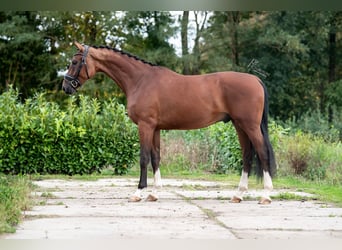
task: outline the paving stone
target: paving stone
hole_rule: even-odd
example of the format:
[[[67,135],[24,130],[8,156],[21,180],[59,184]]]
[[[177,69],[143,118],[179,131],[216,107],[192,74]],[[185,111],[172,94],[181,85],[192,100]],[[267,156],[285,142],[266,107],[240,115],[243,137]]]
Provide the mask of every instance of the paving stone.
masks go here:
[[[16,233],[0,236],[0,238],[13,239],[86,239],[98,238],[109,239],[256,239],[342,239],[342,209],[334,206],[316,201],[301,201],[275,200],[269,205],[257,205],[257,199],[261,194],[261,190],[249,190],[248,199],[238,204],[229,203],[229,199],[235,192],[235,187],[229,183],[210,181],[167,179],[163,179],[164,187],[158,192],[160,199],[156,202],[150,202],[143,200],[137,203],[128,202],[129,197],[136,189],[138,180],[127,178],[108,178],[95,181],[61,180],[44,180],[34,182],[39,187],[33,194],[38,205],[34,206],[32,210],[23,212],[25,219],[18,225]],[[274,190],[271,194],[276,196],[283,192],[292,193],[302,197],[310,197],[310,194],[288,190]],[[152,190],[153,180],[148,179],[149,187],[144,193],[145,198]]]

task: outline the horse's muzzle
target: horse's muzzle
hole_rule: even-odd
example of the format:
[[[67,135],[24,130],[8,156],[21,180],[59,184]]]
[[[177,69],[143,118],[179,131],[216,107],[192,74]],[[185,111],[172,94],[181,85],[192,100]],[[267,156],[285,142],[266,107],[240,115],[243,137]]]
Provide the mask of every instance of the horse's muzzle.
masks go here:
[[[71,95],[77,92],[75,88],[73,87],[69,81],[65,80],[64,79],[62,86],[63,91],[67,94]]]

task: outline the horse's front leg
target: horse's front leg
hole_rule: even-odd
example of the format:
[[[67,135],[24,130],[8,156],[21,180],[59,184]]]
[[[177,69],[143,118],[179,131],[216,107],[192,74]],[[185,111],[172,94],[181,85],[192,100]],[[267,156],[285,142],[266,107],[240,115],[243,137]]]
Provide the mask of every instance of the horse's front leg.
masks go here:
[[[154,178],[154,187],[152,193],[148,195],[147,200],[150,201],[156,201],[158,200],[158,196],[157,191],[162,187],[161,176],[159,167],[160,159],[160,130],[156,129],[154,133],[153,140],[153,144],[151,154],[151,162],[153,170]]]
[[[152,145],[154,130],[149,124],[142,122],[138,125],[139,130],[140,146],[140,178],[137,191],[130,197],[129,201],[136,202],[141,201],[142,197],[142,190],[147,187],[147,167],[151,159]]]

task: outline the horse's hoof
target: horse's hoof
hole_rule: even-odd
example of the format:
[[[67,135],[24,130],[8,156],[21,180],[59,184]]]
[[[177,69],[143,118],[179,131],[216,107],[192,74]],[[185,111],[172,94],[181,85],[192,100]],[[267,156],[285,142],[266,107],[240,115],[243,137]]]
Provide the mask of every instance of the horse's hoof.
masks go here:
[[[154,202],[158,200],[158,197],[157,196],[153,194],[149,194],[147,198],[146,197],[146,201]]]
[[[241,197],[233,196],[230,201],[230,203],[239,203],[244,199]]]
[[[267,197],[263,197],[259,200],[258,204],[264,205],[268,205],[271,204],[272,201],[271,198]]]
[[[141,201],[142,198],[138,196],[133,195],[133,197],[132,195],[129,199],[129,202],[137,202]]]

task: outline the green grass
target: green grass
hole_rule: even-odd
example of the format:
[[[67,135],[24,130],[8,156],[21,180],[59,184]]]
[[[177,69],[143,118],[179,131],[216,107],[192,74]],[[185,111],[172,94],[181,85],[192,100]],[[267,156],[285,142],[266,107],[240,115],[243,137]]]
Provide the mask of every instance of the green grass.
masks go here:
[[[301,177],[284,177],[282,178],[278,178],[274,180],[274,186],[277,188],[294,189],[294,187],[297,191],[301,191],[313,194],[321,201],[326,202],[330,202],[342,207],[342,185],[330,184],[329,182],[319,181],[321,182],[307,180]]]
[[[288,192],[283,192],[273,196],[271,194],[271,198],[274,200],[288,200],[305,201],[315,199],[317,198],[315,197],[309,197],[303,196]]]
[[[21,218],[21,211],[29,209],[32,203],[29,197],[33,187],[30,182],[26,177],[20,176],[8,176],[0,175],[0,233],[11,233],[15,232],[15,226],[20,222]]]
[[[91,181],[96,181],[100,178],[103,178],[104,176],[108,176],[112,175],[108,172],[104,174],[98,173],[88,174],[82,175],[78,175],[78,174],[70,176],[71,175],[67,175],[57,174],[59,175],[50,174],[42,175],[38,174],[34,174],[30,175],[30,180],[35,181],[50,179],[70,180]]]

